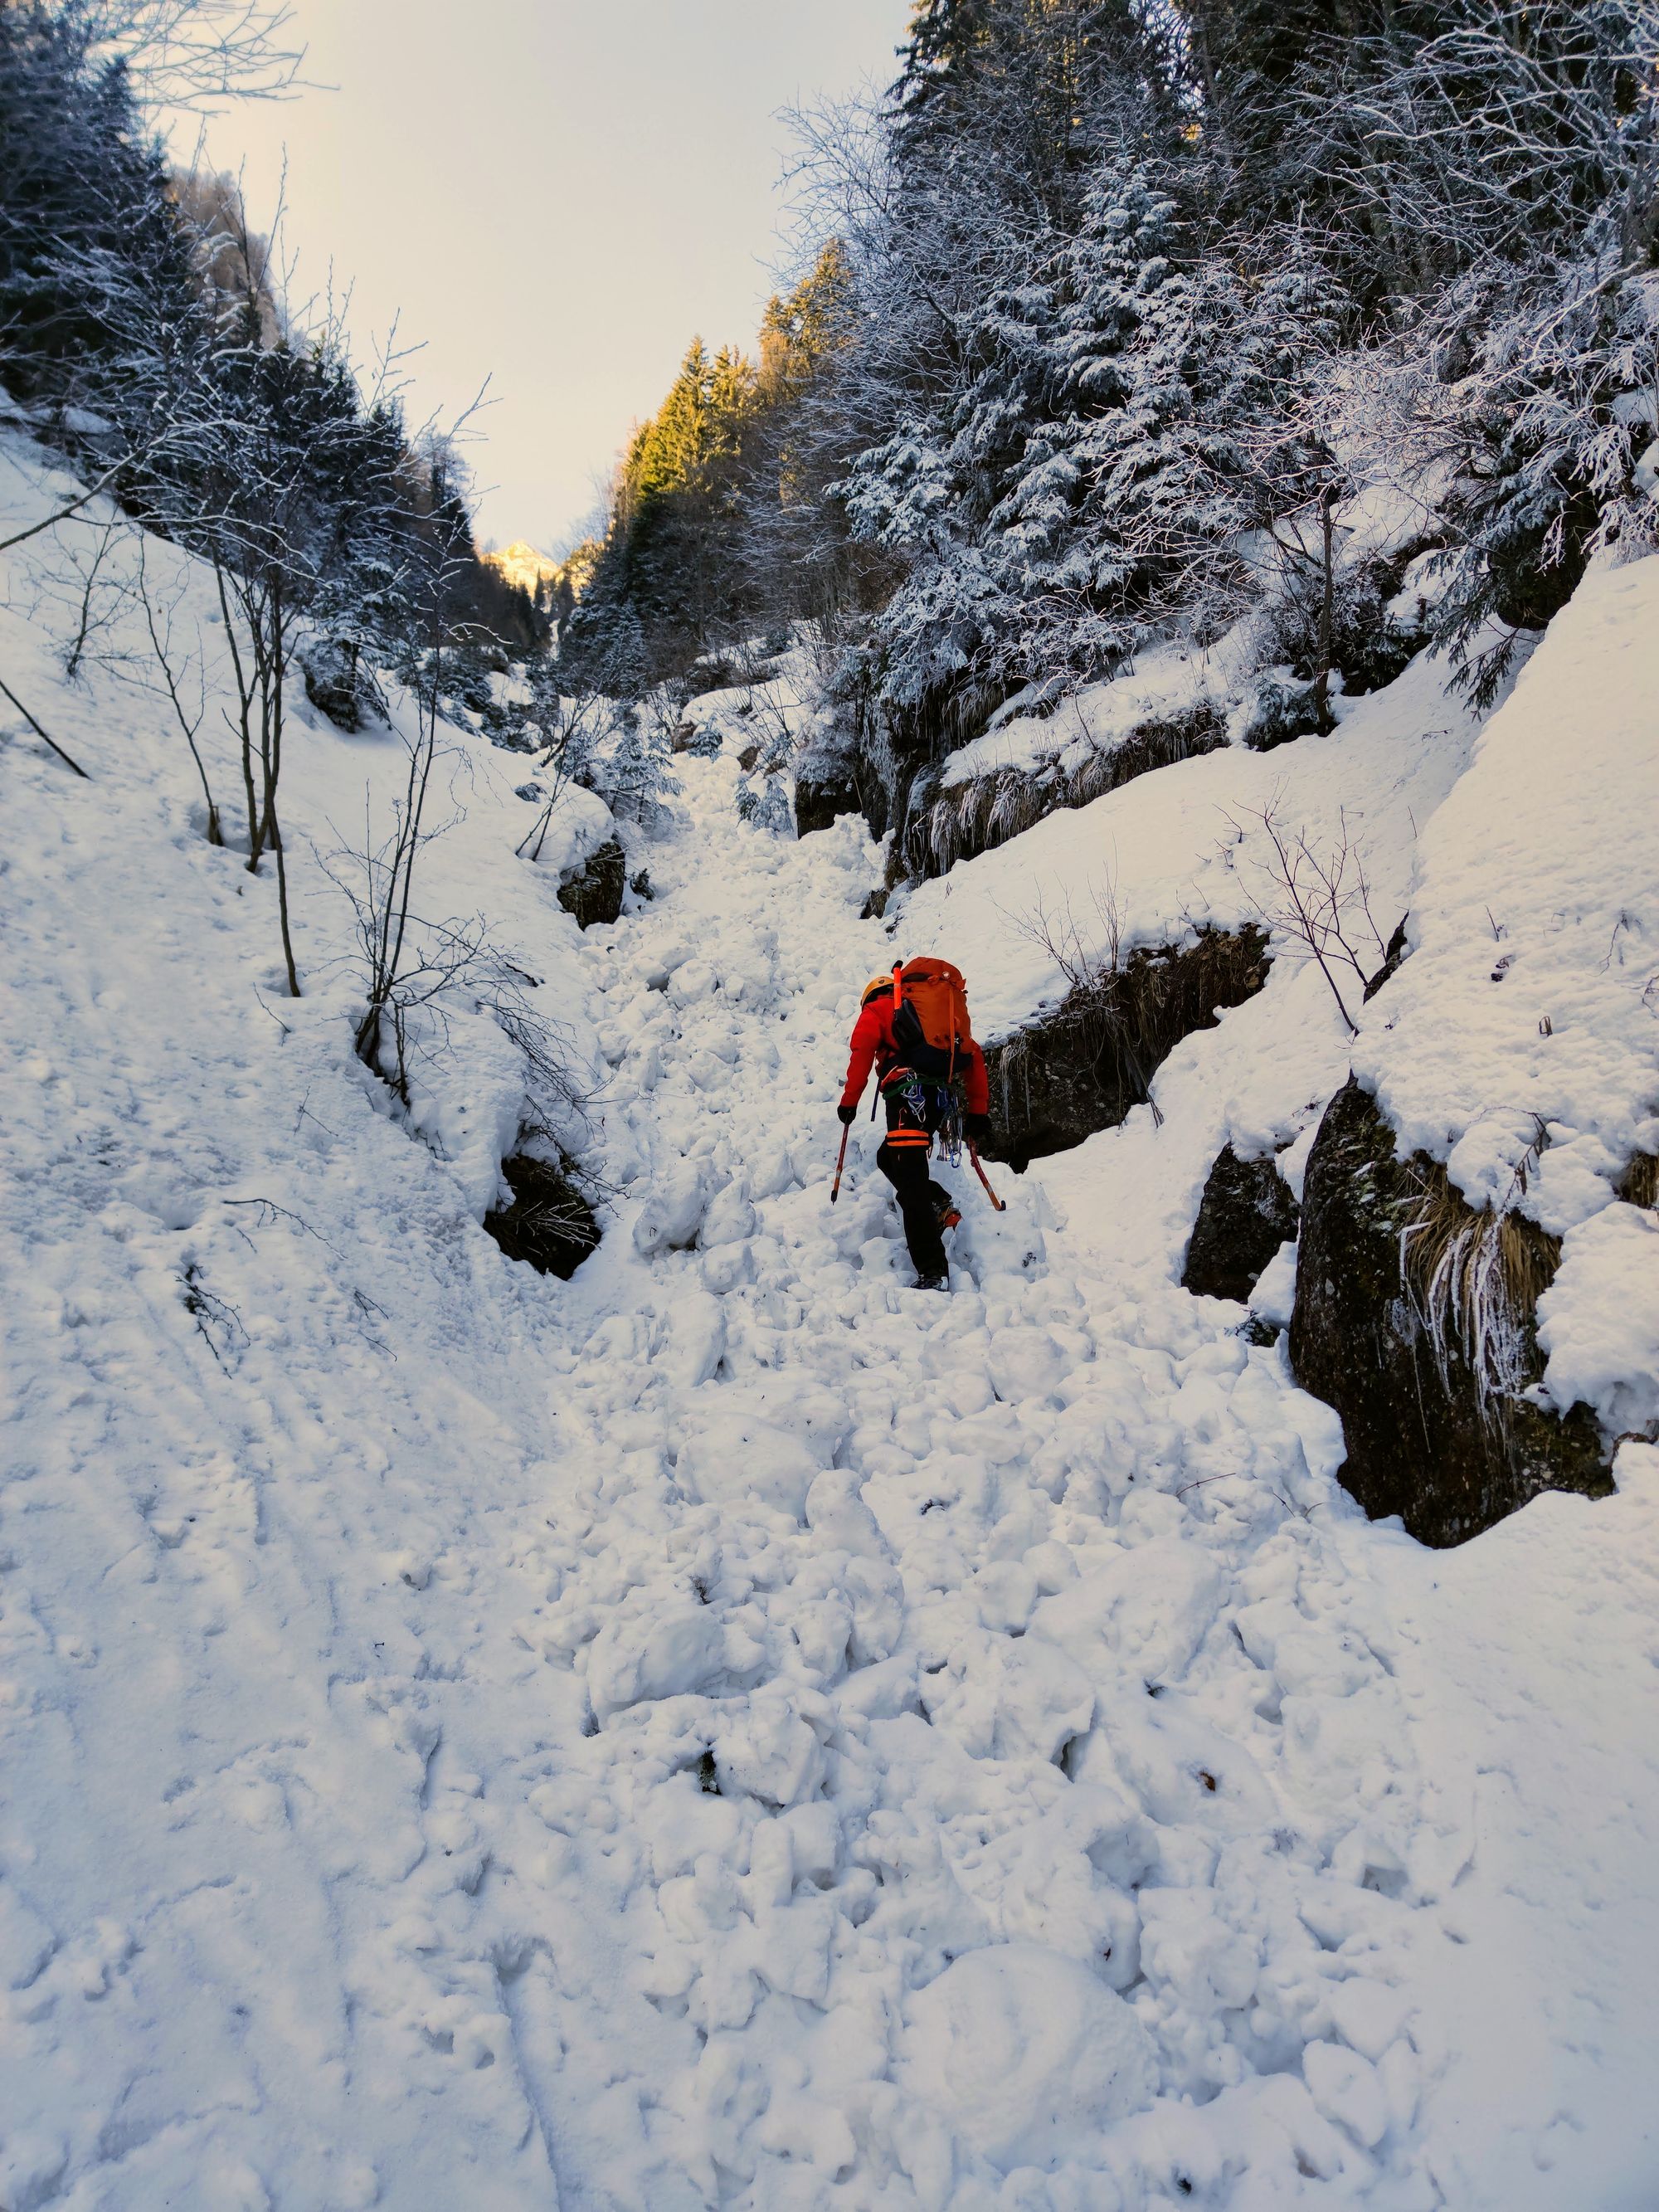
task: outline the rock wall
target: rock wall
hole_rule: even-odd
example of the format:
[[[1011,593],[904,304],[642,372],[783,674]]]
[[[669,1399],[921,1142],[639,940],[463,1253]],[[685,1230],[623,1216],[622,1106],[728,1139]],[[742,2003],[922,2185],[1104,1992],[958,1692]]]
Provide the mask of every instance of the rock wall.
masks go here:
[[[1438,1331],[1430,1326],[1435,1302],[1428,1285],[1413,1279],[1407,1255],[1435,1210],[1461,1204],[1431,1161],[1396,1158],[1393,1132],[1374,1099],[1352,1079],[1328,1107],[1307,1164],[1290,1353],[1297,1381],[1340,1413],[1348,1454],[1341,1480],[1372,1518],[1399,1514],[1412,1534],[1428,1545],[1449,1547],[1480,1532],[1548,1488],[1600,1496],[1612,1489],[1595,1423],[1582,1406],[1559,1419],[1519,1395],[1544,1370],[1533,1326],[1536,1297],[1553,1273],[1559,1248],[1531,1223],[1508,1217],[1509,1257],[1468,1282],[1490,1302],[1487,1316],[1510,1350],[1511,1388],[1494,1390],[1470,1362],[1467,1304],[1454,1300]],[[1480,1231],[1483,1220],[1465,1210],[1467,1229]]]
[[[986,1048],[994,1134],[984,1152],[1022,1171],[1030,1159],[1065,1150],[1124,1120],[1133,1107],[1146,1098],[1155,1069],[1183,1036],[1214,1025],[1218,1012],[1252,997],[1266,982],[1270,960],[1267,934],[1249,927],[1237,933],[1202,929],[1186,945],[1136,951],[1121,967],[1072,992],[1060,1007],[1011,1037]]]

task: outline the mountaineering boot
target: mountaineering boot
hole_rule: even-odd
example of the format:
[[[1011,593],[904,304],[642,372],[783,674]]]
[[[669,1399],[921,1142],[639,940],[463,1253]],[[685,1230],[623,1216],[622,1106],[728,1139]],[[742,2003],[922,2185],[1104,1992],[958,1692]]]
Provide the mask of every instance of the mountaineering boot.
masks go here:
[[[949,1199],[940,1195],[935,1198],[935,1207],[941,1231],[953,1229],[960,1224],[962,1218],[960,1212]]]
[[[918,1276],[915,1288],[925,1291],[938,1291],[948,1292],[950,1288],[948,1274],[926,1274]]]

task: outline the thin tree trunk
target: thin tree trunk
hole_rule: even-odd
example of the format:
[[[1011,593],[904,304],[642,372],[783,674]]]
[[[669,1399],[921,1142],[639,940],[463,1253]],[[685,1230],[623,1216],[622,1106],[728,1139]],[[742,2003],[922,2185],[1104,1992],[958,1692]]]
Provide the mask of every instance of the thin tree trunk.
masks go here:
[[[267,714],[270,739],[266,759],[264,815],[276,864],[280,929],[290,997],[297,999],[301,995],[292,940],[284,842],[281,835],[276,810],[276,789],[280,774],[283,714],[283,667],[286,647],[285,629],[286,615],[279,578],[273,582],[270,601],[271,621],[269,702]]]
[[[153,649],[161,668],[177,719],[185,735],[201,782],[208,812],[207,840],[210,844],[222,848],[224,842],[221,823],[195,733],[182,703],[168,658],[157,629],[153,609],[149,598],[141,540],[139,563],[139,589]],[[197,727],[202,717],[198,712]]]
[[[261,849],[260,807],[253,775],[253,747],[251,724],[251,694],[235,631],[223,568],[216,550],[214,568],[222,621],[232,660],[239,703],[241,763],[248,823],[249,857],[246,865],[249,872],[258,872]]]
[[[1318,639],[1318,656],[1313,694],[1313,703],[1318,726],[1322,730],[1329,726],[1328,696],[1333,651],[1334,584],[1334,486],[1328,484],[1321,494],[1320,506],[1322,536],[1322,599]]]

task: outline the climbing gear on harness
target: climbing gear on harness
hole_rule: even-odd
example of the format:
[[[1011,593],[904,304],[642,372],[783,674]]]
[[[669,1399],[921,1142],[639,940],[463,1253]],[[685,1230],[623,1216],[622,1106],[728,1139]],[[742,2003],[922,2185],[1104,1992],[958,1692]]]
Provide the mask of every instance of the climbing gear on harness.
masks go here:
[[[1000,1212],[1006,1210],[1006,1202],[1000,1199],[988,1182],[980,1161],[976,1146],[970,1142],[968,1147],[972,1165],[994,1209]]]
[[[843,1122],[839,1152],[830,1196],[830,1202],[833,1206],[837,1201],[843,1173],[850,1130],[850,1124]]]
[[[942,1154],[955,1164],[960,1155],[963,1122],[960,1103],[954,1090],[947,1085],[921,1074],[908,1065],[896,1066],[881,1082],[878,1091],[890,1106],[890,1122],[896,1112],[906,1118],[890,1128],[888,1142],[931,1144],[937,1138]]]

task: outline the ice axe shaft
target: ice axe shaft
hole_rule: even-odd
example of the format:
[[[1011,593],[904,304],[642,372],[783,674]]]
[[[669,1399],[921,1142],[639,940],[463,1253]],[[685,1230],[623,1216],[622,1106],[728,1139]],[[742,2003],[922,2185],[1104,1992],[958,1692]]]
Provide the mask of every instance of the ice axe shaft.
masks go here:
[[[970,1144],[969,1149],[972,1165],[994,1210],[1000,1212],[1006,1210],[1006,1202],[1000,1200],[990,1184],[981,1164],[976,1147]]]
[[[850,1125],[843,1125],[836,1166],[830,1200],[832,1205],[836,1202],[842,1178],[850,1130]]]

